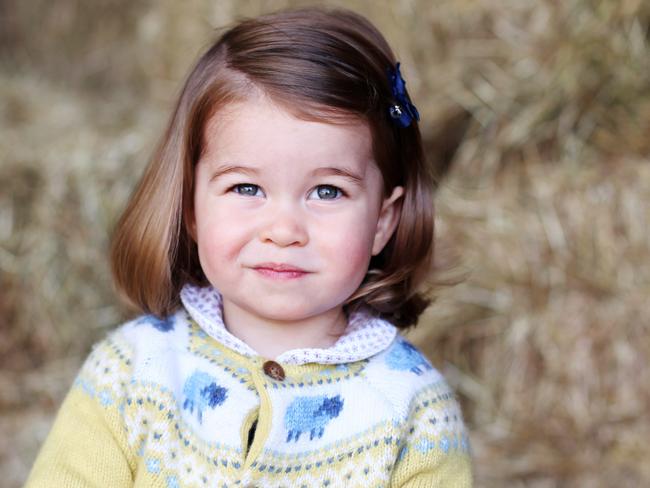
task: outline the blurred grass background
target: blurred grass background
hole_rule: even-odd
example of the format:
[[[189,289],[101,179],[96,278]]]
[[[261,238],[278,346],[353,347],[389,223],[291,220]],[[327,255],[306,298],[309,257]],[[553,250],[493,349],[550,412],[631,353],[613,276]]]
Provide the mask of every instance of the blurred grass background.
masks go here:
[[[458,284],[438,288],[436,302],[410,336],[423,347],[456,389],[462,401],[474,449],[477,487],[650,486],[650,427],[650,240],[647,228],[650,213],[650,2],[639,0],[407,0],[320,2],[330,6],[346,6],[368,16],[386,35],[398,55],[412,95],[423,117],[422,128],[430,157],[444,177],[437,198],[439,281]],[[110,232],[162,129],[186,72],[221,27],[239,18],[285,7],[313,4],[305,1],[167,0],[153,1],[1,0],[0,5],[0,478],[8,488],[21,486],[59,405],[90,345],[126,317],[112,291],[106,255]]]

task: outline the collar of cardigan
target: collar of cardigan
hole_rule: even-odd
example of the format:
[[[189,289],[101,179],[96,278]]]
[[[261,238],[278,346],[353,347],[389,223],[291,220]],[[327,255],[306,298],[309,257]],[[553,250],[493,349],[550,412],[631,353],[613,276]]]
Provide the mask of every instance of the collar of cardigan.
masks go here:
[[[344,333],[333,346],[325,349],[315,348],[292,349],[281,354],[274,360],[286,364],[300,365],[308,363],[335,364],[347,363],[366,359],[386,349],[397,335],[397,328],[387,321],[373,316],[367,311],[359,311],[351,314]],[[227,330],[222,318],[222,298],[218,291],[211,286],[203,287],[185,285],[181,291],[181,300],[188,313],[205,332],[220,343],[238,353],[251,358],[259,355],[255,350]]]

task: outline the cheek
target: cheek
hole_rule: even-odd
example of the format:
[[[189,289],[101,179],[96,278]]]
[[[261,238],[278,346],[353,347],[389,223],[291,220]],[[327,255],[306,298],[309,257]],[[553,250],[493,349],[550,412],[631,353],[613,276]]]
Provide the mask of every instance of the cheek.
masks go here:
[[[244,230],[241,225],[237,225],[236,220],[226,214],[221,215],[214,212],[208,215],[197,215],[197,241],[201,263],[217,263],[235,260],[240,249],[245,241]]]
[[[338,270],[341,274],[345,274],[349,279],[361,279],[365,276],[371,256],[372,238],[366,229],[357,227],[354,231],[344,234],[343,233],[330,240],[326,245],[326,251],[332,263]]]

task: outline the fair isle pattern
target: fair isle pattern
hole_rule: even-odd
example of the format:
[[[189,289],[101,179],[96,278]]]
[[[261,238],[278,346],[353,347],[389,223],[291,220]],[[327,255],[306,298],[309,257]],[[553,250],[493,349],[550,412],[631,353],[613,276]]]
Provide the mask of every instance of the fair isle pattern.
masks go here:
[[[399,335],[384,350],[362,360],[343,364],[282,364],[287,376],[282,382],[263,374],[264,357],[243,355],[201,330],[196,316],[190,316],[185,309],[164,320],[147,315],[122,326],[94,348],[78,376],[71,394],[80,395],[73,405],[84,402],[103,417],[130,466],[134,487],[196,488],[211,487],[396,487],[418,474],[446,473],[439,486],[471,486],[468,439],[457,402],[445,381],[418,350]],[[449,470],[437,466],[457,466],[459,482],[449,483]],[[258,424],[252,446],[248,446],[248,428],[254,418]],[[60,448],[67,454],[73,450],[62,438]],[[88,464],[88,458],[81,453],[79,463]],[[438,481],[426,482],[423,486],[438,486]],[[46,475],[41,486],[50,486]],[[79,429],[74,419],[70,429]],[[73,411],[67,418],[78,418]]]
[[[178,401],[170,391],[164,388],[143,384],[134,384],[128,394],[123,411],[125,426],[129,433],[129,446],[137,452],[139,466],[144,467],[148,473],[160,476],[167,481],[167,487],[208,486],[207,482],[230,484],[241,468],[242,453],[241,449],[216,441],[206,441],[183,418],[179,411]]]
[[[255,387],[250,380],[250,368],[241,366],[237,361],[237,356],[230,351],[221,349],[211,337],[207,335],[191,317],[186,316],[188,321],[189,341],[188,350],[194,354],[204,358],[213,364],[221,366],[228,373],[250,389],[254,391]],[[287,378],[281,382],[267,376],[263,377],[265,387],[276,389],[299,388],[308,386],[325,385],[339,382],[346,379],[360,376],[367,363],[367,359],[347,364],[338,364],[331,368],[324,369],[318,366],[305,366],[300,373]]]
[[[94,348],[85,363],[81,371],[77,376],[73,386],[81,389],[91,398],[95,400],[103,407],[114,407],[121,397],[131,379],[130,375],[132,367],[132,360],[133,353],[130,344],[117,340],[113,334]]]
[[[188,347],[188,351],[197,356],[205,359],[212,364],[217,365],[250,390],[254,390],[255,386],[250,380],[250,369],[241,365],[237,365],[235,358],[226,352],[224,353],[221,348],[217,347],[213,339],[206,333],[199,326],[189,315],[185,315],[189,325],[188,330],[189,342]]]
[[[384,421],[365,431],[359,432],[318,449],[292,454],[267,448],[251,464],[247,473],[242,471],[246,462],[242,446],[233,447],[219,442],[208,442],[194,432],[193,426],[184,421],[180,413],[184,400],[175,398],[170,389],[162,385],[136,381],[126,381],[129,347],[117,333],[95,350],[76,383],[105,408],[118,408],[123,416],[131,450],[138,455],[138,466],[149,474],[163,477],[169,487],[202,486],[235,486],[253,480],[256,486],[386,486],[396,458],[410,454],[424,459],[429,451],[436,450],[447,453],[468,453],[467,437],[463,430],[461,417],[452,393],[444,382],[439,381],[423,389],[412,401],[409,419]],[[403,348],[402,342],[398,341],[393,348]],[[387,364],[390,351],[384,359]]]
[[[366,311],[356,311],[349,319],[345,334],[329,349],[308,348],[286,351],[274,360],[287,364],[299,365],[314,362],[322,364],[337,364],[363,360],[383,350],[390,344],[397,334],[397,329],[389,322],[373,316]],[[181,300],[189,312],[199,325],[211,336],[223,344],[245,356],[257,356],[256,352],[242,341],[228,332],[222,319],[222,302],[220,294],[212,287],[198,287],[191,285],[185,285],[181,292]]]
[[[302,482],[309,486],[386,486],[396,459],[404,458],[408,452],[413,463],[425,463],[432,452],[448,455],[469,455],[469,440],[463,426],[460,412],[453,399],[453,393],[445,383],[437,383],[422,391],[413,401],[410,422],[385,421],[364,432],[361,432],[331,446],[312,452],[301,453],[291,456],[272,450],[267,451],[250,466],[267,475],[257,478],[261,486],[273,486],[274,474],[281,473],[294,483],[286,486],[299,486]],[[315,484],[315,479],[309,475],[309,471],[316,472],[324,469],[331,474],[319,484]]]

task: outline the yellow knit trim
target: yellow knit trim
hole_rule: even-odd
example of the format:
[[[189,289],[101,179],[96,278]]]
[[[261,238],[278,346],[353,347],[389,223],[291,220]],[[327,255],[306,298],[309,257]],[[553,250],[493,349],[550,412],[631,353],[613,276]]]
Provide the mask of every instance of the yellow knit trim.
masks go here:
[[[258,419],[259,415],[259,410],[260,409],[256,408],[251,410],[245,419],[240,430],[240,434],[242,441],[242,446],[244,446],[244,449],[248,449],[248,445],[249,433],[252,426],[254,422]],[[244,456],[248,455],[248,451],[244,451]],[[257,432],[257,426],[256,429],[255,435]]]
[[[260,405],[258,421],[254,438],[250,449],[245,459],[244,468],[248,469],[253,461],[259,456],[268,437],[271,429],[272,411],[270,398],[266,390],[263,386],[265,380],[258,371],[253,371],[252,375],[252,379],[258,390],[260,398]]]

